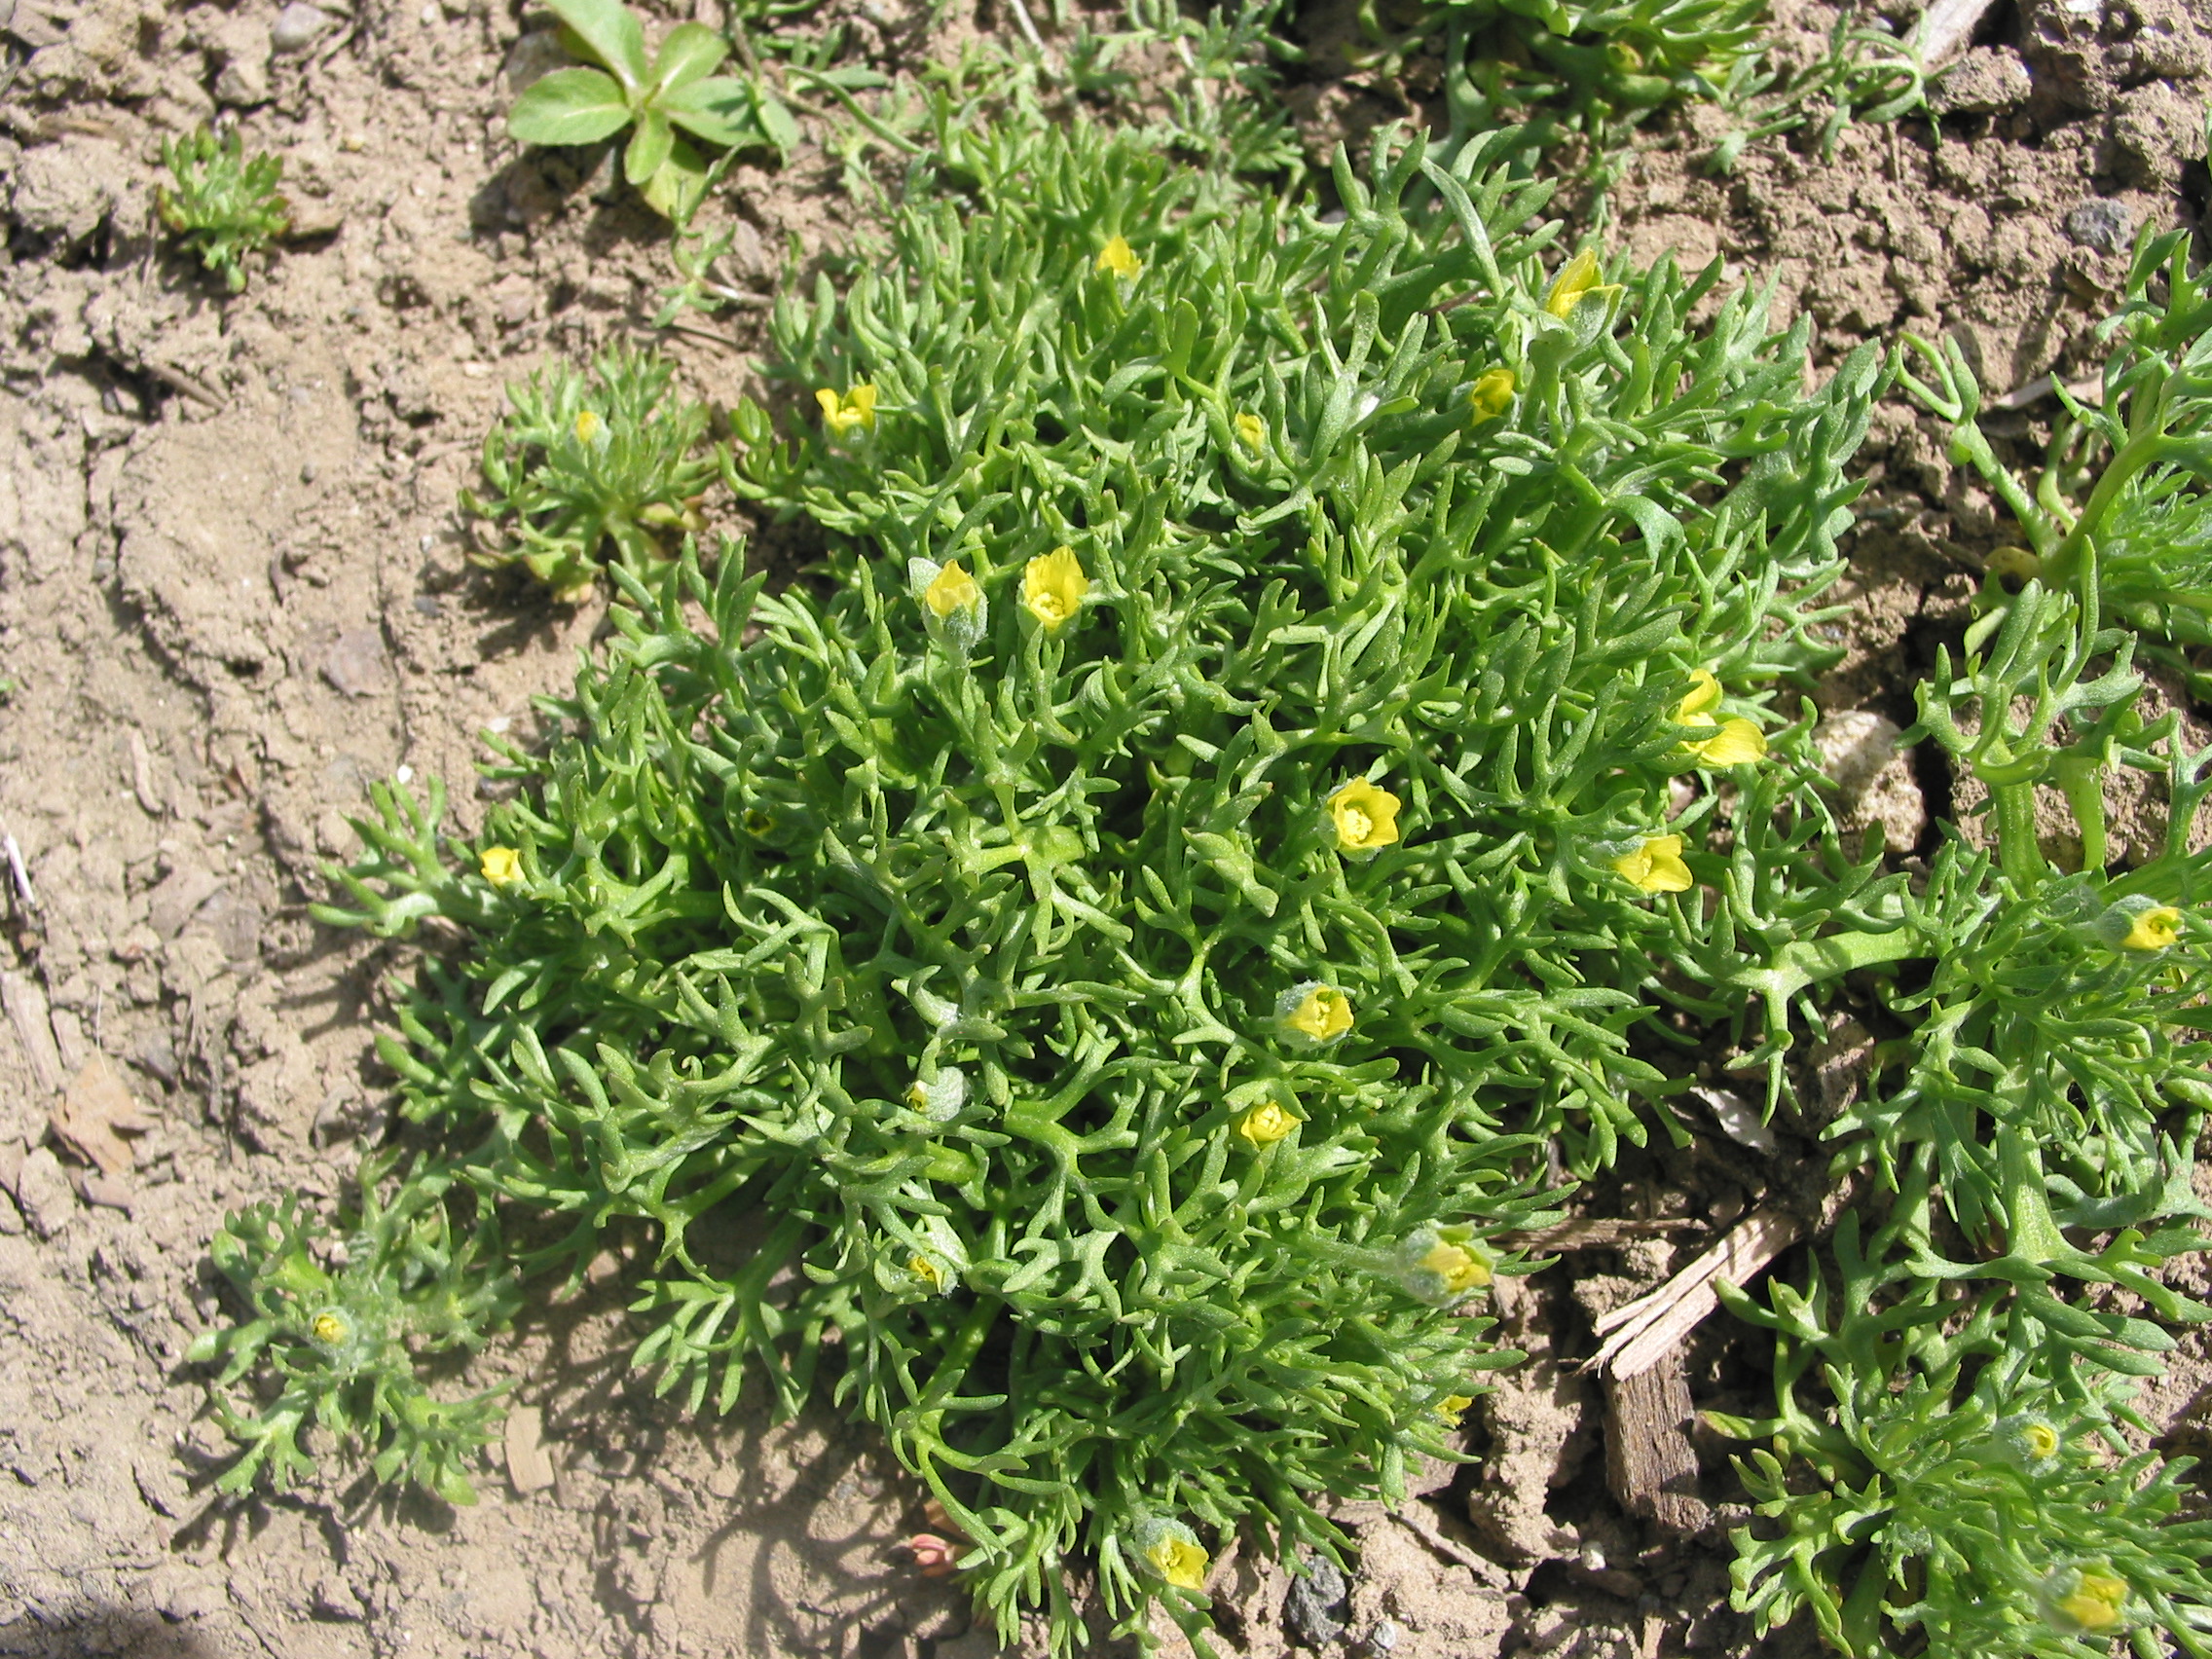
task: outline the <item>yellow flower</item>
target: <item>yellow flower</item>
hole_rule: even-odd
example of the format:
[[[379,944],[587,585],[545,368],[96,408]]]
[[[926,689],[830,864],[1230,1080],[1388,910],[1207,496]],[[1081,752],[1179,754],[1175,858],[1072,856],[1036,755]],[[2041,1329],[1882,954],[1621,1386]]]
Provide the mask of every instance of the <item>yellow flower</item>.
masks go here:
[[[1143,267],[1125,239],[1117,234],[1105,245],[1096,258],[1095,269],[1099,272],[1109,274],[1134,281]]]
[[[1691,874],[1680,856],[1684,838],[1678,835],[1642,836],[1636,849],[1612,860],[1612,867],[1633,885],[1645,894],[1685,892],[1693,885]]]
[[[2040,1598],[2046,1622],[2064,1634],[2100,1636],[2116,1632],[2124,1622],[2128,1585],[2107,1566],[2100,1563],[2077,1567],[2060,1567],[2045,1579]]]
[[[1495,1256],[1474,1236],[1471,1225],[1459,1224],[1445,1227],[1421,1227],[1400,1240],[1390,1271],[1402,1290],[1430,1306],[1449,1307],[1464,1299],[1468,1293],[1493,1283]]]
[[[855,385],[841,396],[830,387],[820,387],[815,394],[822,411],[825,424],[838,436],[847,436],[857,429],[874,430],[876,423],[877,389],[871,383]]]
[[[1479,424],[1501,416],[1511,408],[1518,387],[1516,374],[1509,368],[1497,367],[1487,371],[1476,379],[1471,389],[1470,398],[1474,421]]]
[[[1256,451],[1264,448],[1267,432],[1265,423],[1255,414],[1244,412],[1235,416],[1234,424],[1237,435],[1247,447]]]
[[[1341,991],[1325,984],[1313,983],[1297,988],[1292,994],[1296,999],[1283,1014],[1284,1021],[1293,1031],[1317,1043],[1331,1042],[1352,1028],[1353,1014],[1350,1000]]]
[[[326,1310],[315,1315],[311,1324],[312,1334],[314,1340],[325,1345],[335,1345],[343,1340],[348,1333],[348,1328],[343,1318],[335,1312]]]
[[[1146,1559],[1165,1581],[1178,1588],[1196,1591],[1202,1589],[1209,1559],[1207,1552],[1195,1542],[1171,1535],[1163,1537],[1151,1548]]]
[[[979,587],[958,561],[954,560],[946,564],[924,591],[924,599],[932,611],[940,618],[951,615],[955,610],[972,608],[978,604],[982,596]]]
[[[512,847],[495,846],[485,850],[481,857],[481,874],[495,885],[504,885],[519,879],[523,872],[519,852]]]
[[[2024,1447],[2031,1456],[2039,1460],[2049,1458],[2055,1455],[2060,1445],[2060,1436],[2052,1425],[2044,1421],[2031,1421],[2023,1424],[2021,1436]]]
[[[1726,767],[1762,759],[1769,753],[1765,736],[1753,722],[1741,717],[1717,721],[1712,712],[1722,696],[1718,681],[1710,671],[1701,667],[1693,671],[1691,690],[1678,701],[1674,720],[1706,734],[1683,740],[1682,749],[1689,756],[1711,766]]]
[[[1073,616],[1091,586],[1071,547],[1061,546],[1050,554],[1029,560],[1024,569],[1022,603],[1050,631],[1055,631]]]
[[[1585,248],[1571,259],[1555,279],[1547,294],[1545,308],[1549,314],[1561,320],[1567,319],[1581,300],[1599,286],[1600,267],[1594,251]]]
[[[2165,949],[2177,942],[2182,916],[2179,909],[2169,905],[2157,905],[2143,910],[2133,916],[2129,929],[2120,941],[2121,948],[2146,952]]]
[[[1447,1292],[1455,1296],[1489,1285],[1493,1275],[1490,1264],[1462,1246],[1440,1240],[1421,1257],[1419,1264],[1421,1269],[1438,1276]]]
[[[1271,1100],[1249,1111],[1236,1125],[1236,1131],[1255,1148],[1271,1144],[1287,1136],[1297,1122],[1277,1103]]]
[[[1341,851],[1371,853],[1400,840],[1395,819],[1401,804],[1399,798],[1364,780],[1357,780],[1339,789],[1328,801]]]
[[[582,410],[576,415],[573,424],[574,436],[579,443],[589,447],[605,434],[606,424],[603,419],[595,412],[587,408]]]
[[[743,812],[741,824],[745,832],[756,838],[764,838],[775,831],[777,825],[774,815],[758,807],[748,807]]]
[[[921,1254],[915,1254],[907,1265],[909,1271],[916,1278],[925,1282],[933,1292],[941,1292],[943,1288],[943,1276],[941,1272],[930,1258]]]
[[[1456,1425],[1461,1414],[1474,1403],[1473,1396],[1451,1395],[1436,1404],[1436,1412],[1448,1422]]]

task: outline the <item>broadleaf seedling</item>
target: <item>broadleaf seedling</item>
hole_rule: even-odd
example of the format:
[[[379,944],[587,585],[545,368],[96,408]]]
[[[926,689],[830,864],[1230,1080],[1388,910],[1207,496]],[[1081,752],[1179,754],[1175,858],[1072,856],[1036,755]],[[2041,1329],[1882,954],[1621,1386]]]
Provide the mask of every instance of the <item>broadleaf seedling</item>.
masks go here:
[[[617,0],[548,0],[548,8],[560,20],[563,47],[589,65],[554,70],[526,88],[509,116],[509,132],[522,143],[577,146],[599,142],[631,129],[623,153],[623,176],[662,217],[677,218],[696,203],[706,188],[707,164],[690,140],[729,149],[758,146],[787,147],[792,118],[766,87],[751,80],[714,74],[731,48],[720,34],[695,21],[673,28],[648,61],[640,18]]]

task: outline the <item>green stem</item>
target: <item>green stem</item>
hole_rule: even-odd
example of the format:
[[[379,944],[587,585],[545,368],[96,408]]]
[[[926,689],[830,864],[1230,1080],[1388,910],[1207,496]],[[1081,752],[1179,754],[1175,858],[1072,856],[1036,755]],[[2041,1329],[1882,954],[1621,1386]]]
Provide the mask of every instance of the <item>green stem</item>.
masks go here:
[[[897,133],[861,106],[845,88],[799,65],[789,65],[786,75],[804,75],[809,82],[831,94],[866,129],[883,142],[910,157],[919,157],[926,153],[923,149]],[[787,78],[787,95],[791,94]]]
[[[1783,947],[1769,968],[1738,972],[1725,981],[1725,988],[1752,991],[1765,998],[1771,1011],[1780,1008],[1788,999],[1815,983],[1859,969],[1934,953],[1931,945],[1912,926],[1902,926],[1890,932],[1842,934],[1815,940],[1798,940]]]
[[[1991,791],[1997,823],[2000,866],[2007,877],[2023,893],[2037,886],[2047,869],[2035,831],[2033,783],[2021,783],[1992,786]]]
[[[2212,471],[2212,445],[2169,435],[2159,428],[2132,436],[2104,469],[2071,531],[2044,563],[2043,577],[2047,588],[2060,589],[2077,575],[2088,543],[2115,499],[2133,478],[2154,465],[2176,461],[2202,475]]]

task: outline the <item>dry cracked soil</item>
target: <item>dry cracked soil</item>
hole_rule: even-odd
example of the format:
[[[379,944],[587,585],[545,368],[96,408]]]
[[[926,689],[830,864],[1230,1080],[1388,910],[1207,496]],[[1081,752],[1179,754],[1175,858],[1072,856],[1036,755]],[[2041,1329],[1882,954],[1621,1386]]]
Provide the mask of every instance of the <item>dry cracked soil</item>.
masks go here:
[[[665,235],[608,170],[521,151],[503,132],[513,85],[546,52],[545,18],[509,0],[0,0],[0,830],[15,865],[0,881],[0,1654],[190,1656],[721,1654],[976,1659],[996,1650],[948,1582],[922,1579],[899,1542],[919,1524],[919,1496],[870,1436],[820,1412],[779,1426],[750,1402],[722,1420],[686,1420],[623,1368],[621,1261],[471,1370],[525,1405],[465,1510],[348,1481],[240,1501],[211,1491],[226,1449],[185,1349],[218,1309],[206,1245],[227,1208],[294,1189],[328,1199],[389,1127],[389,1081],[371,1050],[394,951],[309,918],[372,780],[446,778],[464,829],[485,804],[467,783],[486,729],[526,740],[605,619],[472,567],[456,502],[509,379],[645,332],[667,276]],[[2209,0],[1998,0],[1918,117],[1847,129],[1830,157],[1800,134],[1756,144],[1727,176],[1709,171],[1710,112],[1683,111],[1646,130],[1602,207],[1612,245],[1772,283],[1776,320],[1809,314],[1821,362],[1862,341],[1952,334],[2005,405],[1993,435],[2027,456],[2049,434],[2048,383],[2090,375],[2137,228],[2197,227],[2212,39]],[[1582,1374],[1596,1317],[1653,1284],[1820,1159],[1787,1132],[1763,1151],[1714,1137],[1628,1163],[1591,1205],[1631,1225],[1592,1233],[1504,1302],[1505,1334],[1532,1356],[1467,1419],[1468,1466],[1431,1468],[1404,1517],[1357,1512],[1358,1571],[1305,1579],[1233,1559],[1215,1580],[1230,1650],[1463,1658],[1810,1652],[1801,1629],[1757,1641],[1727,1606],[1725,1528],[1743,1514],[1724,1448],[1673,1419],[1684,1461],[1661,1501],[1619,1456],[1623,1402]],[[1883,747],[1911,717],[1910,679],[1959,628],[1987,553],[2008,539],[2001,510],[1925,419],[1894,400],[1878,413],[1823,731],[1861,813],[1908,850],[1956,805],[1941,770]],[[234,299],[174,254],[153,215],[161,139],[220,117],[283,158],[295,231]],[[758,293],[866,228],[814,125],[787,166],[733,170],[729,276]],[[1337,11],[1298,20],[1311,51],[1284,92],[1315,158],[1420,106],[1420,64],[1387,86],[1358,73]],[[856,57],[894,74],[1015,19],[824,0]],[[1725,1321],[1708,1321],[1669,1371],[1684,1406],[1747,1405],[1758,1379]],[[749,386],[756,311],[678,341],[690,390],[724,405]],[[2201,1434],[2207,1348],[2194,1336],[2149,1406],[2177,1445]],[[1800,1080],[1816,1098],[1847,1099],[1867,1040],[1844,1012]],[[1806,0],[1777,23],[1802,53],[1834,17]]]

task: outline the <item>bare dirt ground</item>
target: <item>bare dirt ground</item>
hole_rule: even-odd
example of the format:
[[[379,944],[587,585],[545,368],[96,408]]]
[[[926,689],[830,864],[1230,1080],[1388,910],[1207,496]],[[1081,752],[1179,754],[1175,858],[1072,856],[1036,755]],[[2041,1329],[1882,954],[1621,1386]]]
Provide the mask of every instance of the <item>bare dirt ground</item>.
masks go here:
[[[368,782],[401,771],[450,780],[463,826],[482,809],[468,769],[485,728],[525,736],[603,620],[469,567],[456,500],[509,378],[645,330],[667,274],[662,227],[599,171],[519,151],[502,121],[535,18],[504,0],[237,1],[0,0],[0,177],[8,269],[0,299],[0,830],[15,839],[29,891],[8,897],[0,975],[0,1653],[176,1656],[802,1654],[976,1659],[994,1650],[949,1584],[921,1580],[900,1547],[919,1501],[873,1440],[823,1414],[776,1427],[750,1402],[721,1422],[684,1421],[621,1367],[621,1259],[588,1298],[539,1316],[472,1370],[535,1410],[551,1478],[534,1477],[526,1424],[468,1510],[350,1484],[235,1502],[209,1488],[226,1447],[184,1351],[217,1305],[205,1245],[226,1208],[296,1187],[330,1198],[388,1127],[388,1092],[370,1047],[394,952],[308,919]],[[1698,113],[1650,132],[1606,207],[1610,245],[1774,281],[1777,320],[1809,313],[1823,361],[1862,340],[1957,333],[1994,393],[2027,388],[1995,433],[2033,455],[2054,409],[2032,383],[2089,375],[2136,226],[2196,226],[2212,21],[2206,0],[2003,0],[1936,95],[1941,118],[1847,129],[1834,158],[1774,140],[1714,178]],[[1616,1401],[1578,1372],[1596,1315],[1649,1287],[1756,1201],[1816,1201],[1821,1152],[1788,1125],[1771,1155],[1720,1140],[1630,1162],[1592,1210],[1670,1226],[1568,1255],[1507,1303],[1505,1335],[1532,1355],[1468,1420],[1472,1466],[1440,1470],[1406,1519],[1360,1515],[1361,1570],[1345,1586],[1233,1564],[1216,1585],[1230,1646],[1463,1658],[1809,1651],[1802,1631],[1755,1646],[1726,1604],[1726,1527],[1743,1519],[1725,1446],[1701,1439],[1673,1502],[1655,1504],[1607,1460]],[[1889,405],[1864,455],[1871,478],[1826,714],[1910,723],[1909,674],[1955,633],[2003,514],[1901,401]],[[152,211],[160,141],[223,113],[284,159],[297,234],[234,300],[163,247]],[[785,168],[737,168],[735,276],[756,288],[855,234],[838,160],[810,141]],[[1315,147],[1403,112],[1394,91],[1362,83],[1309,18],[1317,52],[1288,94]],[[860,0],[846,17],[859,52],[883,69],[914,68],[952,32],[1010,28],[991,9],[938,28]],[[1904,756],[1867,783],[1862,809],[1908,849],[1951,804],[1941,770]],[[1674,1373],[1699,1408],[1756,1400],[1757,1346],[1710,1321]],[[50,1126],[53,1110],[100,1111],[103,1055],[141,1114],[126,1167],[92,1168]],[[726,403],[748,382],[748,323],[674,343],[694,392]],[[2150,1404],[2179,1443],[2198,1434],[2208,1356],[2200,1334]],[[1865,1034],[1842,1019],[1801,1080],[1812,1100],[1849,1088]],[[1833,17],[1810,0],[1785,21],[1813,32]]]

